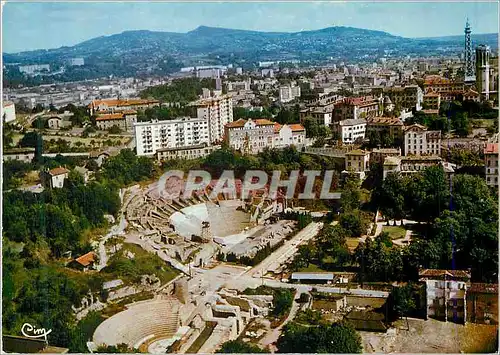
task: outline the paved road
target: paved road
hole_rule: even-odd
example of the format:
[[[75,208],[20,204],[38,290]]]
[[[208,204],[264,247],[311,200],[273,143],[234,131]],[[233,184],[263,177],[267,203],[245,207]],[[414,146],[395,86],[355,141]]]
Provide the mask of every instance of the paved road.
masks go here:
[[[290,240],[286,241],[284,245],[275,251],[255,267],[248,271],[248,275],[255,277],[261,277],[267,273],[271,268],[275,269],[280,265],[290,260],[290,259],[297,251],[300,244],[308,241],[317,235],[324,223],[319,222],[311,222],[310,224],[300,231]]]
[[[295,318],[296,315],[300,308],[300,304],[297,301],[301,293],[297,292],[293,301],[292,306],[288,315],[284,322],[278,327],[268,332],[265,337],[262,338],[259,342],[260,345],[265,348],[265,347],[270,346],[271,353],[275,353],[277,349],[273,344],[277,341],[280,336],[284,326],[288,323]]]
[[[124,215],[124,208],[122,208],[117,224],[111,227],[110,232],[99,241],[98,249],[99,255],[99,263],[96,269],[99,271],[106,267],[109,258],[107,254],[105,244],[107,240],[115,236],[121,236],[125,235],[125,228],[127,227],[127,223],[126,219]],[[120,197],[122,205],[125,206],[129,203],[133,196],[133,194],[129,194],[124,204],[123,202],[128,189],[129,193],[134,187],[120,191]]]

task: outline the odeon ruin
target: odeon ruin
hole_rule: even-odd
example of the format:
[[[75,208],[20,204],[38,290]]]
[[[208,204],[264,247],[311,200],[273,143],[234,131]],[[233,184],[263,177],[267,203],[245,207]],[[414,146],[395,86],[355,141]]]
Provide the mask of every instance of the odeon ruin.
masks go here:
[[[252,318],[266,316],[272,304],[272,295],[243,295],[234,290],[224,288],[225,280],[232,271],[227,272],[223,269],[212,273],[208,268],[219,253],[241,256],[251,256],[265,246],[277,244],[293,231],[295,222],[282,220],[272,224],[265,222],[271,215],[284,210],[286,203],[284,199],[267,199],[265,189],[252,195],[245,201],[220,194],[215,198],[210,198],[209,190],[199,191],[190,199],[168,199],[159,194],[158,182],[137,191],[122,208],[128,224],[127,233],[134,233],[153,245],[157,254],[164,253],[164,260],[172,260],[171,264],[182,272],[175,280],[155,292],[154,299],[127,304],[126,309],[110,317],[98,326],[88,347],[95,350],[100,346],[125,344],[142,352],[157,353],[173,352],[178,353],[213,353],[225,341],[236,339]],[[181,181],[167,181],[171,189],[181,188]],[[235,267],[241,273],[247,272],[245,267]]]

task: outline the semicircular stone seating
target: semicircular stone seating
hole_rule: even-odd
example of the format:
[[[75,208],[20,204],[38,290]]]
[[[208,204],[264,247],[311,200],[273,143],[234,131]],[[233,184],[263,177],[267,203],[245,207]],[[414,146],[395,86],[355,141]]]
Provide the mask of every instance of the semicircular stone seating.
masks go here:
[[[179,302],[172,298],[139,303],[128,306],[128,309],[114,315],[99,325],[93,335],[93,341],[98,345],[116,345],[122,343],[126,343],[130,348],[137,347],[143,342],[149,339],[164,337],[171,337],[176,333],[179,327]]]

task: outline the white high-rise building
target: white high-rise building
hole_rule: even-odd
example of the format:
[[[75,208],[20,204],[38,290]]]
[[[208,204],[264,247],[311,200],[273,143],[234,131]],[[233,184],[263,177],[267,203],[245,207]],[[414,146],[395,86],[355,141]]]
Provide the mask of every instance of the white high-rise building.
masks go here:
[[[204,98],[191,104],[197,107],[197,118],[207,121],[209,129],[209,143],[218,143],[222,142],[224,135],[224,125],[233,121],[233,110],[232,95],[222,95],[214,97]]]
[[[3,101],[2,110],[2,122],[7,123],[11,122],[16,120],[15,105],[13,102],[7,101]]]
[[[292,86],[294,87],[288,86],[281,86],[279,89],[279,98],[280,102],[284,103],[289,102],[293,100],[301,95],[300,86]]]
[[[480,95],[484,99],[488,100],[490,92],[490,58],[491,50],[489,46],[481,45],[476,48],[476,86]]]
[[[160,121],[154,120],[151,122],[139,122],[134,124],[134,129],[137,153],[138,156],[151,155],[155,154],[158,149],[169,148],[179,148],[189,146],[199,145],[204,143],[209,144],[209,128],[207,120],[202,118],[194,118],[186,117],[173,120]]]

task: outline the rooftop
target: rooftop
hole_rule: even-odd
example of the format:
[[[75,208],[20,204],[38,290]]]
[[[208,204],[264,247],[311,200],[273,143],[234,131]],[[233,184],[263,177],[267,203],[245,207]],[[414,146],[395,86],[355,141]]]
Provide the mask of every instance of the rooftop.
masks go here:
[[[96,257],[95,253],[91,251],[75,259],[76,262],[83,266],[87,266],[94,262]]]
[[[366,120],[362,119],[347,119],[339,122],[339,125],[342,126],[351,126],[355,125],[366,124],[367,122]]]
[[[487,143],[485,148],[484,150],[484,154],[498,154],[498,143]]]
[[[498,294],[498,284],[477,283],[472,283],[469,288],[468,290],[469,292],[486,293]]]
[[[387,154],[401,154],[401,149],[395,148],[374,148],[376,149],[372,149],[372,153]]]
[[[367,119],[367,124],[370,125],[386,125],[399,126],[403,126],[403,123],[399,118],[395,117],[375,117]]]
[[[225,125],[225,127],[232,128],[239,128],[244,127],[246,123],[251,121],[255,123],[257,127],[258,126],[271,125],[275,125],[275,123],[267,119],[256,119],[254,120],[250,119],[246,120],[241,118],[236,121],[231,122]]]
[[[469,279],[471,278],[470,270],[455,270],[433,269],[422,269],[420,270],[419,271],[419,277],[427,278],[440,277],[466,278]]]
[[[57,168],[52,169],[48,171],[48,174],[52,175],[50,176],[55,176],[64,174],[69,173],[69,172],[70,171],[65,168],[61,167],[57,167]]]
[[[102,114],[97,117],[96,116],[96,121],[115,120],[119,120],[124,119],[124,114],[122,113],[113,113],[109,114]]]
[[[333,280],[335,279],[335,275],[331,272],[295,272],[291,274],[291,279],[304,280]]]
[[[107,99],[103,100],[93,100],[87,107],[91,108],[99,106],[103,104],[109,106],[115,106],[122,107],[138,105],[155,104],[160,102],[158,100],[140,99],[128,99],[124,100],[112,99]]]
[[[365,151],[360,149],[356,149],[351,151],[350,151],[345,154],[346,156],[349,155],[357,155],[355,156],[361,155],[363,156],[370,153],[367,151]]]

